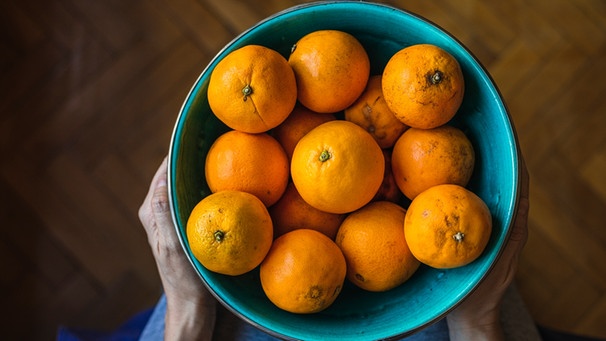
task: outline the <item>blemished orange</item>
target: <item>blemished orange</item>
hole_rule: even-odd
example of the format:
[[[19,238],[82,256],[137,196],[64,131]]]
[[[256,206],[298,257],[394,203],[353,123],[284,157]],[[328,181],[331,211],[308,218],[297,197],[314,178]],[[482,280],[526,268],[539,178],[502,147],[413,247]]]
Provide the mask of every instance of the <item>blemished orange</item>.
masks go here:
[[[345,256],[347,267],[347,279],[364,290],[377,292],[390,290],[407,281],[416,271],[421,263],[412,254],[407,244],[404,232],[404,222],[406,211],[403,207],[388,201],[379,201],[371,203],[347,216],[337,233],[336,242]]]
[[[340,214],[351,212],[362,207],[369,202],[377,192],[383,181],[385,164],[382,150],[374,139],[366,130],[351,122],[344,120],[335,120],[323,124],[313,129],[301,139],[295,148],[291,162],[291,177],[297,190],[303,199],[312,206],[323,211]]]
[[[370,60],[364,46],[351,34],[337,30],[318,30],[303,36],[292,48],[288,61],[295,73],[298,100],[306,107],[318,113],[334,113],[342,111],[353,103],[364,90],[370,74]]]
[[[230,128],[249,133],[258,133],[265,132],[275,127],[285,120],[295,106],[297,98],[296,82],[293,71],[284,57],[275,50],[259,45],[247,45],[231,52],[217,63],[210,76],[207,94],[210,107],[213,113]]]
[[[383,72],[382,86],[384,97],[389,107],[402,122],[411,127],[426,129],[434,128],[447,123],[457,112],[463,100],[465,89],[464,77],[459,63],[451,54],[439,47],[431,44],[418,44],[404,48],[393,55],[387,63]]]
[[[231,130],[218,137],[208,151],[205,163],[205,178],[210,190],[214,192],[225,190],[235,190],[248,192],[256,196],[268,207],[277,202],[284,192],[289,180],[289,160],[281,145],[272,137],[266,133],[251,134],[235,130]]]
[[[475,161],[475,155],[473,145],[461,129],[447,125],[431,129],[423,129],[411,128],[404,132],[395,145],[392,152],[392,169],[395,180],[399,188],[411,200],[420,193],[430,187],[441,184],[457,184],[463,186],[467,185],[473,173]]]
[[[335,114],[321,114],[314,112],[307,108],[301,105],[296,105],[292,112],[285,121],[272,130],[271,134],[283,147],[289,158],[291,158],[295,147],[299,140],[312,129],[321,124],[336,119]]]
[[[283,235],[275,240],[260,267],[260,278],[263,290],[271,302],[281,309],[294,313],[303,314],[317,313],[329,307],[339,295],[344,284],[346,273],[346,264],[344,256],[337,245],[328,237],[318,231],[307,229],[298,229]]]
[[[222,191],[210,195],[201,200],[194,208],[188,219],[186,227],[186,235],[193,254],[200,263],[208,270],[222,274],[236,276],[250,271],[260,264],[270,249],[273,239],[273,228],[271,219],[266,207],[258,198],[249,193],[237,191]]]
[[[274,239],[286,233],[296,229],[304,228],[316,230],[324,234],[334,240],[338,229],[346,215],[326,212],[317,209],[310,205],[301,197],[293,183],[290,181],[285,192],[277,202],[269,208],[270,215],[272,219],[274,227]]]
[[[383,149],[383,151],[385,162],[385,168],[383,181],[378,191],[375,195],[372,201],[388,201],[396,203],[399,203],[403,195],[396,183],[395,178],[393,174],[391,163],[392,153],[392,149]]]
[[[375,75],[370,77],[365,90],[357,100],[349,107],[344,112],[345,119],[355,123],[367,130],[375,139],[379,145],[383,149],[392,147],[397,139],[408,127],[397,118],[387,105],[383,96],[382,89],[381,75]]]
[[[412,253],[419,261],[431,267],[443,269],[460,267],[468,264],[477,259],[487,246],[492,230],[492,218],[489,209],[483,200],[474,193],[459,185],[446,184],[432,187],[418,195],[410,204],[405,217],[404,229],[407,242]]]

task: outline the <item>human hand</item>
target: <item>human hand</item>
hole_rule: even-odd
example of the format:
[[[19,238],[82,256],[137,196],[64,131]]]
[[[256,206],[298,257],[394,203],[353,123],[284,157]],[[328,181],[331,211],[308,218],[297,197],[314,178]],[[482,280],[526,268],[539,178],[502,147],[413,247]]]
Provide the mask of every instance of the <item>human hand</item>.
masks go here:
[[[171,215],[169,205],[167,185],[167,159],[165,158],[153,178],[147,195],[139,210],[139,217],[144,227],[157,265],[167,302],[167,311],[165,319],[165,340],[180,339],[211,339],[216,313],[216,301],[204,286],[194,271],[185,254],[178,239]]]
[[[504,338],[500,320],[500,311],[501,301],[507,289],[513,281],[517,270],[519,256],[528,238],[528,230],[527,225],[529,206],[529,175],[523,159],[520,155],[520,167],[521,171],[520,182],[520,197],[514,223],[509,239],[505,248],[491,271],[474,292],[451,313],[447,317],[451,340],[465,340],[482,339],[499,340]]]

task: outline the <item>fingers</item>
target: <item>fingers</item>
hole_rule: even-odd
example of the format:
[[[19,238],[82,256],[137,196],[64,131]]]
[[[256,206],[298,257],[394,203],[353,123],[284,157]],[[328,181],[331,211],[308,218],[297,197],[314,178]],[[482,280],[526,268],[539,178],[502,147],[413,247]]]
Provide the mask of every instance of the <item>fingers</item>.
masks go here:
[[[522,244],[521,247],[526,241],[528,232],[527,225],[529,205],[529,200],[525,197],[520,197],[514,223],[512,229],[510,239],[513,242],[518,242]]]
[[[152,181],[152,183],[148,197],[151,193],[151,210],[153,214],[156,219],[161,218],[164,222],[166,215],[170,215],[170,210],[169,205],[167,183],[167,164],[165,158]]]
[[[165,158],[155,175],[152,181],[148,195],[149,200],[147,204],[147,215],[151,222],[148,228],[148,237],[151,237],[150,244],[155,245],[158,253],[169,253],[181,249],[180,242],[178,238],[172,218],[170,207],[169,196],[167,182],[167,159]]]
[[[176,233],[170,209],[169,196],[167,184],[167,180],[166,167],[163,167],[164,171],[157,179],[155,188],[151,200],[151,209],[154,221],[158,229],[158,233],[168,247],[172,247],[179,243]]]
[[[520,163],[520,174],[519,197],[513,223],[510,234],[505,247],[499,259],[497,266],[504,274],[502,282],[507,286],[513,279],[517,266],[518,259],[528,239],[528,229],[527,225],[529,208],[529,178],[525,163],[521,154],[519,155]]]
[[[527,167],[524,158],[520,152],[519,157],[520,181],[520,196],[523,198],[528,198],[529,196],[529,175]]]
[[[149,229],[154,224],[154,220],[153,206],[157,204],[152,204],[152,200],[156,194],[157,188],[159,185],[164,188],[164,191],[166,191],[167,173],[167,158],[164,158],[163,162],[160,165],[151,181],[149,189],[147,194],[138,212],[139,218],[149,235]],[[166,194],[166,209],[168,209],[168,194]]]
[[[527,239],[528,233],[527,225],[529,209],[529,176],[523,156],[519,153],[519,161],[520,173],[519,198],[515,216],[513,228],[510,239],[511,241],[520,243],[519,248],[521,250],[525,244]]]
[[[503,269],[495,271],[502,271],[503,273],[501,284],[503,288],[507,287],[513,280],[517,267],[518,259],[527,241],[528,235],[528,230],[527,225],[529,206],[529,178],[525,163],[521,154],[519,155],[520,165],[520,174],[519,197],[511,232],[509,238],[497,265],[497,269]]]

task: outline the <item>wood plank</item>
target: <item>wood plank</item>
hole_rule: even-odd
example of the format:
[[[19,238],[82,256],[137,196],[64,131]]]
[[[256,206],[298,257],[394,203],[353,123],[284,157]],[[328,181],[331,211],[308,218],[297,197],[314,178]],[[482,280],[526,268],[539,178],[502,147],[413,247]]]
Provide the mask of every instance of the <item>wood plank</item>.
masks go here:
[[[79,167],[77,162],[66,153],[60,156],[49,170],[49,175],[52,182],[56,184],[57,188],[61,188],[64,202],[68,203],[77,214],[82,217],[80,230],[94,235],[95,243],[102,244],[103,253],[113,253],[124,268],[135,267],[142,277],[152,280],[156,277],[155,263],[151,254],[145,233],[139,222],[136,211],[120,206],[106,190],[97,182],[90,178],[88,173]],[[77,248],[67,245],[65,246],[71,250],[93,247],[86,244]],[[62,240],[69,239],[63,234],[68,231],[55,231],[62,234],[56,237]],[[98,257],[89,250],[79,250],[91,254],[87,257]],[[86,219],[86,217],[96,217],[95,220]],[[110,269],[108,276],[116,272]],[[115,235],[120,235],[119,239],[115,239]],[[70,231],[70,233],[78,233],[78,231]]]
[[[81,45],[88,40],[97,40],[86,26],[72,9],[68,1],[62,0],[57,0],[50,2],[41,2],[34,0],[22,0],[20,3],[29,18],[42,28],[44,32],[44,39],[53,41],[58,48],[62,50],[68,50],[75,49],[71,52],[77,55],[82,50]]]
[[[444,1],[391,1],[390,4],[395,7],[404,9],[416,15],[421,16],[442,28],[446,30],[458,39],[466,43],[471,41],[472,32],[460,24],[461,17],[458,16],[458,11],[450,12],[448,11],[447,7],[443,6]]]
[[[49,321],[48,317],[41,308],[50,300],[54,297],[55,291],[50,287],[46,281],[41,281],[39,275],[35,272],[29,272],[23,279],[20,285],[9,293],[3,293],[2,301],[3,307],[10,307],[10,312],[3,317],[3,337],[12,340],[34,340],[41,339],[39,333],[44,333],[46,337],[50,336],[48,330],[42,331],[43,321]]]
[[[69,325],[78,325],[89,329],[110,331],[121,325],[136,313],[154,306],[161,294],[161,288],[159,280],[153,281],[138,276],[136,272],[132,271],[128,271],[119,276],[107,289],[103,297],[99,296],[84,309],[80,312],[80,316],[73,320]],[[56,304],[60,304],[59,300]]]
[[[603,1],[599,0],[585,0],[583,1],[575,1],[574,5],[578,7],[581,12],[583,17],[588,18],[593,21],[596,25],[602,29],[603,33],[606,28],[606,5]]]
[[[582,164],[592,157],[594,152],[602,150],[606,136],[603,132],[606,128],[606,115],[596,114],[606,112],[606,103],[603,98],[603,87],[598,85],[605,82],[595,81],[606,77],[606,65],[597,57],[590,57],[587,61],[582,71],[576,76],[575,81],[570,87],[571,90],[561,95],[556,104],[561,111],[567,110],[567,116],[574,120],[574,124],[567,129],[565,137],[560,139],[559,148],[571,164]],[[605,54],[606,49],[602,49]]]
[[[532,189],[531,199],[534,204],[532,218],[535,223],[540,225],[545,236],[551,240],[574,267],[583,272],[586,279],[606,287],[606,277],[601,275],[606,273],[606,265],[603,261],[606,257],[606,247],[599,235],[591,232],[603,226],[603,219],[598,226],[590,226],[586,221],[587,217],[595,214],[595,210],[603,212],[604,206],[590,196],[595,195],[579,182],[570,180],[571,168],[562,167],[562,163],[552,158],[544,162],[545,166],[540,176],[534,176],[532,180],[535,184]],[[554,184],[558,185],[554,189]]]
[[[109,0],[107,1],[80,0],[69,2],[78,15],[81,22],[91,28],[95,35],[107,45],[107,47],[117,52],[128,49],[138,40],[144,28],[140,20],[145,18],[137,13],[137,5],[143,2],[121,1]]]
[[[555,301],[559,292],[567,289],[566,283],[569,278],[574,275],[575,269],[565,257],[564,255],[560,254],[558,246],[549,239],[541,229],[542,223],[537,224],[531,220],[529,222],[529,237],[526,245],[520,257],[520,262],[516,280],[521,293],[524,297],[533,316],[538,322],[549,325],[550,320],[542,318],[551,308],[551,303]]]
[[[20,283],[22,279],[29,270],[28,267],[29,264],[20,257],[23,254],[15,248],[11,243],[7,241],[7,237],[3,235],[0,238],[0,291],[5,292],[10,292],[16,288]],[[4,223],[5,221],[3,212],[0,212],[0,217]]]
[[[604,176],[606,173],[606,143],[603,143],[599,149],[597,149],[592,158],[582,165],[580,172],[583,178],[597,193],[602,198],[602,202],[606,203],[606,176]],[[606,238],[602,239],[606,242]],[[606,235],[605,231],[603,235]]]
[[[206,0],[205,4],[208,8],[212,8],[212,10],[226,25],[232,33],[234,37],[254,25],[265,16],[253,10],[257,7],[250,3],[234,0]]]
[[[187,93],[208,60],[206,56],[199,51],[197,47],[185,40],[182,44],[175,44],[166,56],[150,70],[141,76],[139,86],[126,90],[122,99],[114,101],[108,108],[113,114],[100,116],[83,127],[91,133],[75,135],[75,151],[82,162],[92,168],[107,151],[119,148],[129,139],[136,138],[136,143],[140,144],[149,139],[149,135],[140,135],[140,126],[145,124],[155,114],[169,116],[174,123],[180,106],[175,107],[169,112],[157,112],[156,109],[163,104],[167,97],[176,94],[184,99]],[[157,129],[172,129],[172,123],[167,127],[157,127]],[[164,143],[168,146],[168,139]]]
[[[538,120],[543,120],[549,114],[553,104],[561,95],[567,87],[570,82],[577,76],[579,70],[584,64],[585,58],[579,51],[569,44],[562,43],[550,54],[550,58],[536,66],[538,71],[522,85],[518,90],[518,95],[510,99],[509,104],[512,112],[517,113],[518,123],[518,128],[531,132],[538,125],[532,124]],[[529,136],[532,134],[525,134]]]
[[[606,295],[602,292],[601,296],[584,315],[582,319],[571,331],[571,332],[586,336],[604,339],[604,316],[606,316]]]
[[[57,329],[61,326],[69,325],[78,327],[83,316],[88,312],[92,304],[105,296],[105,288],[99,286],[89,278],[88,273],[84,272],[75,273],[64,281],[63,285],[55,290],[52,297],[44,302],[39,302],[36,315],[37,325],[40,327],[35,331],[36,335],[36,339],[45,339],[49,340],[56,335]]]
[[[124,272],[128,265],[116,250],[120,249],[121,240],[107,234],[107,230],[90,221],[100,217],[87,217],[74,209],[74,203],[66,200],[65,195],[52,185],[53,181],[50,175],[28,167],[29,159],[14,158],[9,166],[3,167],[1,174],[6,181],[16,185],[15,192],[26,200],[35,215],[44,220],[47,231],[73,255],[90,273],[91,278],[102,285],[112,282],[116,273]],[[94,230],[91,226],[98,226]]]
[[[542,0],[529,2],[530,6],[535,7],[537,11],[541,11],[542,15],[548,18],[557,18],[557,25],[553,26],[560,31],[565,40],[569,41],[579,48],[590,54],[597,52],[606,40],[606,36],[603,29],[590,20],[587,20],[587,16],[576,6],[572,2],[564,1],[560,1],[557,6],[553,6],[551,0]]]
[[[184,99],[181,95],[176,94],[162,103],[154,112],[150,113],[149,120],[140,126],[136,134],[126,139],[120,150],[120,154],[125,161],[141,180],[142,179],[147,182],[145,186],[146,191],[149,185],[149,182],[163,159],[168,154],[170,141],[178,110]],[[147,136],[155,136],[155,143],[139,143]]]
[[[500,54],[504,52],[516,36],[516,27],[511,25],[503,16],[487,3],[470,0],[463,3],[455,3],[448,1],[442,2],[449,13],[461,13],[464,17],[458,22],[464,22],[462,29],[470,33],[472,38],[464,41],[474,52],[478,49],[485,52],[477,56],[485,65],[489,65],[494,61],[500,59]],[[468,27],[482,27],[485,29],[477,30],[469,30]]]
[[[208,52],[211,56],[217,53],[223,46],[234,38],[235,33],[229,30],[220,19],[211,12],[204,5],[192,0],[157,0],[157,6],[163,10],[174,24],[179,27],[181,32],[203,50]]]
[[[509,45],[500,55],[499,58],[487,66],[491,75],[502,94],[505,99],[506,103],[512,101],[519,92],[519,88],[524,86],[527,81],[535,74],[537,66],[540,63],[542,55],[535,53],[535,49],[523,42],[518,40]],[[520,112],[512,110],[511,114],[516,117],[522,114]],[[518,70],[518,72],[511,72],[512,68]],[[518,125],[521,125],[521,122],[514,122]]]
[[[34,20],[30,16],[28,11],[23,11],[22,4],[18,4],[14,1],[2,1],[0,4],[0,40],[4,42],[4,45],[20,53],[22,53],[39,44],[45,37],[44,29]]]
[[[7,73],[2,76],[0,83],[0,90],[4,94],[0,99],[0,110],[7,113],[17,111],[31,99],[29,92],[44,83],[52,72],[54,66],[62,63],[65,59],[65,53],[56,47],[52,41],[45,41],[34,48],[31,52],[19,57],[16,63],[12,63],[10,68]],[[43,119],[42,112],[32,112],[29,118],[33,119]]]
[[[49,116],[38,124],[29,126],[33,129],[29,134],[29,139],[23,143],[22,152],[33,155],[52,156],[61,151],[64,146],[73,144],[73,139],[87,133],[85,129],[87,125],[92,123],[110,113],[113,105],[128,96],[129,90],[135,88],[140,84],[138,77],[142,73],[155,62],[159,52],[167,48],[148,41],[140,40],[126,52],[115,59],[107,69],[103,69],[84,86],[73,90],[68,100],[54,110],[54,114]],[[40,151],[46,152],[40,155]]]
[[[126,158],[119,153],[109,153],[101,159],[91,173],[91,180],[103,186],[107,192],[107,194],[116,205],[121,207],[127,215],[132,216],[138,209],[146,195],[151,177],[141,177],[135,170]],[[138,226],[139,222],[133,222]],[[140,225],[142,232],[144,228]]]
[[[24,271],[35,272],[40,279],[52,288],[60,286],[65,278],[78,270],[71,257],[56,241],[46,230],[44,222],[36,216],[31,208],[14,190],[0,182],[0,200],[3,204],[0,210],[0,219],[5,227],[2,230],[2,239],[8,244],[5,252],[12,253],[15,259],[7,258],[13,264],[7,265],[7,273],[0,272],[0,277],[3,277],[3,281],[8,281],[14,287],[18,286]],[[11,274],[14,270],[17,273]]]

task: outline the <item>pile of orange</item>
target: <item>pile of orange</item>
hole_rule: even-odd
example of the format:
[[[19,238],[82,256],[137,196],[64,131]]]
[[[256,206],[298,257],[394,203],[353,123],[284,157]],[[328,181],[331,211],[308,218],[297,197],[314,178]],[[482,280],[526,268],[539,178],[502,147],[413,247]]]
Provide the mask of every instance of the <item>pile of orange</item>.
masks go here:
[[[282,309],[295,313],[314,313],[324,310],[334,302],[346,280],[367,291],[387,291],[412,278],[420,264],[438,268],[452,268],[466,265],[481,256],[491,234],[491,214],[483,200],[465,187],[473,174],[475,158],[473,145],[464,132],[449,123],[460,107],[464,96],[464,80],[460,66],[452,55],[437,46],[422,44],[406,47],[394,54],[380,75],[370,75],[370,60],[363,45],[351,34],[334,30],[322,30],[309,33],[293,44],[290,55],[286,57],[267,47],[251,45],[235,50],[218,62],[210,77],[207,96],[212,112],[231,129],[216,140],[206,156],[205,179],[213,194],[202,200],[192,211],[187,224],[187,239],[196,258],[209,270],[228,275],[239,275],[259,267],[261,285],[268,299]]]

